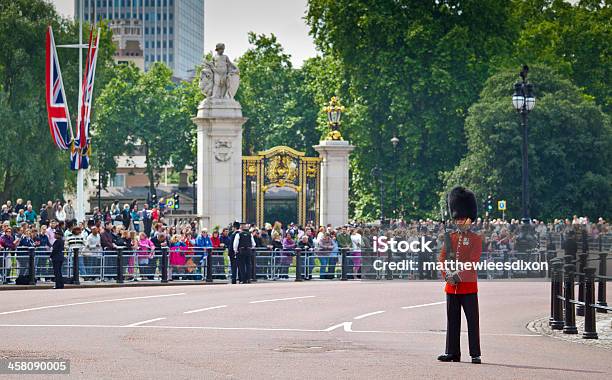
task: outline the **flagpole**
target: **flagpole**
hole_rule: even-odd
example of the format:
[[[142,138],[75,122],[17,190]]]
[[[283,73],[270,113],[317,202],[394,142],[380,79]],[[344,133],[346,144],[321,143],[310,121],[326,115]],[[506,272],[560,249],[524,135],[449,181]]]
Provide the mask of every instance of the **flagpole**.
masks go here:
[[[82,51],[83,47],[82,38],[82,27],[84,15],[84,9],[83,0],[79,0],[79,5],[79,73],[78,82],[78,106],[77,108],[80,116],[82,96]],[[78,221],[84,221],[85,215],[84,183],[84,169],[79,168],[77,171],[77,184],[76,217]],[[76,128],[80,128],[79,124]]]

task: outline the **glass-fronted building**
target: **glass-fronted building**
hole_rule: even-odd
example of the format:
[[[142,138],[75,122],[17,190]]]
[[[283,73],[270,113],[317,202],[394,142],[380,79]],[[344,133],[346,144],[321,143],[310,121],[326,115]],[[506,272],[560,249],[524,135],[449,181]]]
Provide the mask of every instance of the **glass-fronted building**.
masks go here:
[[[145,71],[155,62],[163,62],[173,69],[175,78],[188,79],[193,78],[195,66],[201,63],[204,52],[204,0],[75,0],[75,18],[79,17],[79,6],[83,4],[83,17],[85,21],[94,22],[101,20],[111,20],[111,26],[119,24],[138,25],[141,29],[141,47]]]

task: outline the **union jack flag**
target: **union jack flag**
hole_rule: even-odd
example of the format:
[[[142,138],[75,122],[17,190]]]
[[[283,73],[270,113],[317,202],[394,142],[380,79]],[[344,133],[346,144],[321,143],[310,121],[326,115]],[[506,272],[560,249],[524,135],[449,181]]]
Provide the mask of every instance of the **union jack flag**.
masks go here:
[[[69,111],[67,103],[56,49],[51,26],[49,25],[46,36],[46,103],[48,114],[48,121],[51,135],[54,142],[57,147],[63,150],[68,150],[70,146],[69,131],[72,136],[72,130]]]
[[[71,151],[71,166],[72,170],[85,169],[89,168],[89,155],[90,151],[89,147],[90,139],[89,131],[90,127],[90,119],[91,113],[95,74],[98,46],[100,31],[99,29],[93,44],[92,45],[93,28],[90,32],[88,53],[87,54],[85,71],[82,86],[82,93],[79,103],[78,127]]]

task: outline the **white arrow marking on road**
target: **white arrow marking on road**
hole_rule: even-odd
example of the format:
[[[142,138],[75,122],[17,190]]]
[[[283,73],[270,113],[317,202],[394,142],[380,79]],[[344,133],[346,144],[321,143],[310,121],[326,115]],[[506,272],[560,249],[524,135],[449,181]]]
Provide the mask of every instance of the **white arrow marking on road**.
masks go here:
[[[332,326],[331,326],[326,329],[322,331],[327,332],[329,332],[337,329],[341,327],[343,327],[343,330],[346,332],[352,332],[352,322],[342,322],[342,323]]]
[[[219,305],[221,306],[216,306],[200,309],[193,310],[184,312],[184,314],[189,314],[194,313],[211,310],[223,308],[227,307],[227,305]]]
[[[440,301],[442,302],[438,302],[423,304],[410,306],[400,307],[403,309],[410,309],[423,307],[437,305],[444,304],[447,302],[445,301]]]
[[[166,319],[167,318],[162,317],[160,318],[156,318],[139,322],[134,323],[132,324],[126,325],[123,327],[134,327],[150,323]]]
[[[375,315],[384,313],[386,311],[382,310],[381,311],[377,311],[360,315],[356,317],[353,318],[356,320],[362,319],[364,318]]]
[[[290,300],[300,299],[311,298],[315,298],[315,296],[311,296],[313,295],[309,296],[293,297],[287,298],[271,299],[254,301],[248,302],[251,304],[259,303],[272,302]]]
[[[170,294],[158,295],[146,296],[123,298],[102,300],[92,301],[88,301],[75,303],[55,305],[51,305],[17,310],[2,312],[0,312],[0,315],[5,315],[25,312],[65,307],[72,306],[92,304],[111,302],[144,299],[166,297],[185,295],[185,293],[177,293],[175,294]]]

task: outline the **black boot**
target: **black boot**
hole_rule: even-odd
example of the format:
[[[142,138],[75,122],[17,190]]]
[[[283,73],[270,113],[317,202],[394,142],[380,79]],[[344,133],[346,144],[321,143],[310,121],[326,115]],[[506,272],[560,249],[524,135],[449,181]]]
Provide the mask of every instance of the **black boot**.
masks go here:
[[[475,356],[473,357],[472,358],[472,363],[475,364],[481,364],[481,360],[480,356]]]
[[[439,361],[446,362],[460,362],[460,356],[458,355],[443,354],[445,355],[440,355],[438,358]]]

